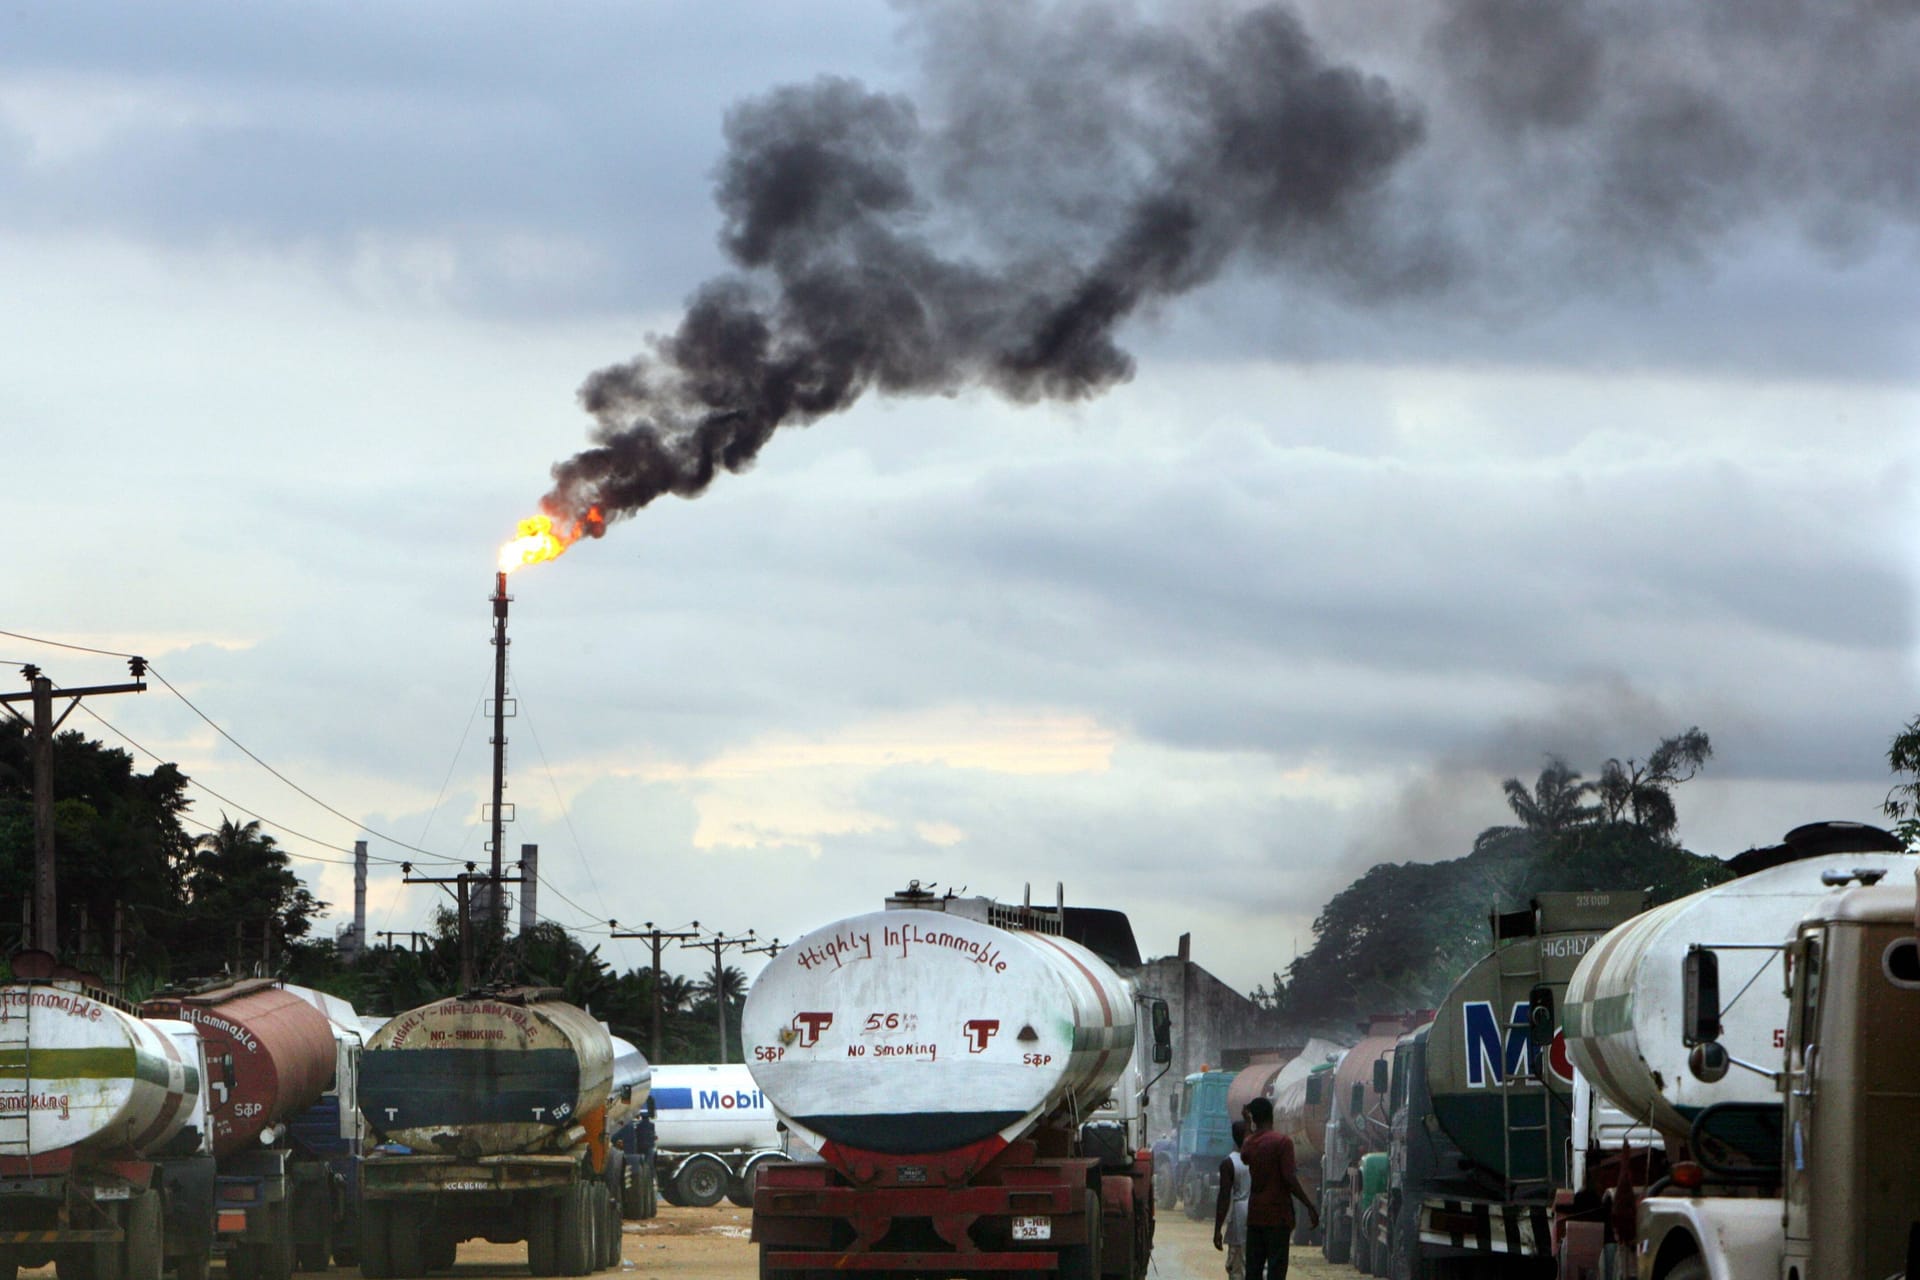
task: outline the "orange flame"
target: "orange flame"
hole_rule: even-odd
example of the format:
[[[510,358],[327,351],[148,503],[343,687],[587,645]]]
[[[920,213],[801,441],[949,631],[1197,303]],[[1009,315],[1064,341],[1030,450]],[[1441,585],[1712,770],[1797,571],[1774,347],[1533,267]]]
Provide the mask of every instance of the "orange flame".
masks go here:
[[[518,522],[516,537],[502,545],[499,557],[499,568],[502,573],[510,573],[523,566],[556,559],[581,537],[590,534],[598,537],[605,523],[598,508],[594,507],[568,530],[557,531],[553,520],[543,513]]]

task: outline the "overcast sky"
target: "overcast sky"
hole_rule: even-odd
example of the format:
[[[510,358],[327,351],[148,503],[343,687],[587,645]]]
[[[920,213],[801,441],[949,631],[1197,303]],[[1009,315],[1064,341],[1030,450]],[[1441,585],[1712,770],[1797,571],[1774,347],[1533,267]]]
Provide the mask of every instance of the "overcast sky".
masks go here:
[[[1585,773],[1698,724],[1716,755],[1679,796],[1683,842],[1725,856],[1819,818],[1876,819],[1889,739],[1920,707],[1914,661],[1920,167],[1920,13],[1891,3],[1552,4],[1459,0],[1306,6],[708,3],[12,5],[0,19],[0,395],[12,530],[0,630],[143,655],[215,722],[360,831],[252,764],[163,688],[86,707],[229,799],[197,796],[198,820],[257,811],[295,857],[332,859],[363,837],[377,858],[483,859],[493,556],[551,487],[549,468],[611,433],[676,433],[687,403],[657,398],[689,298],[723,278],[775,325],[777,353],[881,344],[832,411],[789,414],[742,473],[622,511],[604,536],[512,578],[511,851],[541,845],[544,913],[564,923],[701,924],[785,938],[870,907],[910,879],[1126,908],[1149,955],[1193,932],[1196,958],[1243,990],[1287,964],[1325,898],[1374,861],[1454,857],[1505,814],[1498,784],[1559,754]],[[38,663],[65,686],[116,679],[114,660],[0,638],[0,661]],[[1033,383],[1024,357],[1066,308],[1094,299],[1101,327]],[[438,899],[376,866],[370,927],[418,928]],[[604,368],[647,372],[649,390],[590,417],[576,392]],[[301,862],[338,924],[352,908],[347,867]],[[1182,256],[1142,220],[1175,208]],[[840,166],[815,188],[792,156]],[[607,943],[615,965],[642,963],[640,943]]]

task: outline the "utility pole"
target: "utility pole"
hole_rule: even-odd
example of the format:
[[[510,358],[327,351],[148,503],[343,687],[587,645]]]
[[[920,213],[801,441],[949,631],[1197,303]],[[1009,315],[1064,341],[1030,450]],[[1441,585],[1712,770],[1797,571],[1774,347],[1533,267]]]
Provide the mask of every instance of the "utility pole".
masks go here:
[[[473,899],[472,886],[476,883],[486,885],[497,902],[501,884],[520,884],[520,877],[504,877],[497,874],[476,872],[476,863],[466,862],[466,871],[451,877],[434,877],[414,876],[411,864],[402,862],[403,884],[418,884],[453,885],[457,908],[460,967],[460,987],[463,994],[476,987],[475,977],[473,935]]]
[[[663,1051],[663,1010],[661,957],[664,942],[668,940],[687,940],[699,937],[699,924],[697,920],[692,923],[690,931],[669,931],[658,928],[650,921],[646,922],[642,931],[620,932],[617,920],[609,920],[612,939],[644,939],[650,942],[652,954],[652,1057],[655,1062],[660,1061]]]
[[[32,917],[32,946],[54,955],[58,949],[53,773],[53,744],[55,732],[84,697],[145,691],[146,659],[134,656],[128,660],[133,683],[57,690],[58,696],[72,699],[56,720],[53,714],[54,685],[35,665],[27,664],[20,668],[30,687],[28,692],[0,695],[0,708],[32,728],[33,739],[35,806],[35,874]],[[31,701],[33,714],[30,720],[8,704]]]
[[[713,986],[719,1035],[719,1062],[728,1062],[726,1025],[727,1005],[724,990],[723,952],[731,948],[748,946],[754,942],[754,931],[750,929],[746,934],[729,937],[716,933],[713,937],[699,942],[683,941],[682,948],[692,948],[712,951],[714,958]]]

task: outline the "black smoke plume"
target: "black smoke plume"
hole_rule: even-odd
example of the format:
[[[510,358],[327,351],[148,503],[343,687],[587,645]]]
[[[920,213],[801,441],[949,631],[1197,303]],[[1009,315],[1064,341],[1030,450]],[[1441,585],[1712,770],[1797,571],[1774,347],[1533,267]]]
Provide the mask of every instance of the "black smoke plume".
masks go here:
[[[574,520],[594,507],[615,520],[668,493],[690,498],[722,471],[746,468],[776,429],[847,409],[864,393],[931,394],[984,385],[1016,401],[1088,398],[1130,377],[1134,365],[1115,333],[1137,311],[1205,284],[1233,260],[1353,247],[1368,195],[1421,138],[1420,117],[1382,81],[1325,59],[1290,12],[1262,7],[1198,35],[1143,27],[1096,51],[1113,55],[1106,92],[1129,99],[1113,123],[1152,121],[1092,144],[1132,150],[1129,181],[1100,191],[1082,211],[1062,211],[1063,234],[1022,237],[1020,224],[1044,213],[1007,208],[999,193],[964,190],[960,161],[968,147],[992,144],[975,104],[961,104],[943,131],[929,132],[911,102],[839,78],[778,90],[730,111],[717,186],[724,249],[740,269],[697,290],[677,331],[654,339],[643,356],[592,374],[580,397],[597,422],[594,446],[555,466],[546,508]],[[1005,164],[1071,167],[1070,140],[1037,136],[1030,122],[1007,134]],[[936,247],[936,240],[975,246],[971,255]]]
[[[868,391],[921,396],[983,386],[1018,402],[1089,398],[1130,377],[1134,363],[1118,338],[1126,322],[1231,271],[1270,271],[1290,287],[1363,308],[1432,303],[1415,321],[1429,332],[1482,319],[1499,329],[1580,297],[1635,294],[1654,269],[1696,277],[1731,256],[1795,239],[1842,265],[1920,211],[1920,2],[1882,0],[1303,0],[1322,32],[1345,38],[1337,56],[1287,7],[1169,4],[1156,22],[1133,0],[896,0],[927,65],[918,103],[837,78],[777,90],[730,111],[716,189],[724,249],[737,269],[697,290],[679,327],[632,361],[593,373],[580,395],[595,420],[592,447],[555,466],[547,510],[591,532],[663,495],[695,496],[721,471],[748,467],[775,430],[846,409]]]

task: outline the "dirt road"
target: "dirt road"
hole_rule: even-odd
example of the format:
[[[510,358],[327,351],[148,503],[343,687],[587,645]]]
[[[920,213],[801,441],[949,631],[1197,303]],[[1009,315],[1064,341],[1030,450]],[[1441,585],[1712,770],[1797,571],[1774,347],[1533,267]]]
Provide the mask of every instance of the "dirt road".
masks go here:
[[[711,1209],[678,1208],[662,1205],[658,1219],[626,1224],[621,1275],[636,1280],[755,1280],[758,1254],[749,1239],[751,1213],[725,1204]],[[1195,1223],[1176,1213],[1160,1218],[1151,1276],[1156,1280],[1224,1280],[1223,1256],[1212,1248],[1210,1223]],[[526,1276],[523,1245],[494,1245],[478,1241],[461,1244],[453,1272],[454,1280]],[[1315,1249],[1295,1249],[1290,1272],[1291,1280],[1351,1280],[1358,1275],[1351,1267],[1329,1265]],[[336,1271],[314,1274],[312,1280],[343,1280],[357,1273]]]

